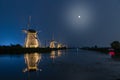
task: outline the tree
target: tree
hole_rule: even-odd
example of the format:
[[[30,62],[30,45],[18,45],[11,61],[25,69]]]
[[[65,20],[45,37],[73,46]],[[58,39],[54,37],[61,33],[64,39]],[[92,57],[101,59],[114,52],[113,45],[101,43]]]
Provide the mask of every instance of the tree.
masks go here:
[[[111,47],[114,49],[120,49],[120,42],[118,41],[114,41],[111,43]]]

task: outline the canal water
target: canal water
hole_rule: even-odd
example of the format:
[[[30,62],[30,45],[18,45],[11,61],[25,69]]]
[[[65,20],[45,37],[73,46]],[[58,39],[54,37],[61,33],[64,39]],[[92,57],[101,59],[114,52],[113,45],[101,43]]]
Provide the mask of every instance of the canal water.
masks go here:
[[[0,55],[0,80],[120,80],[120,61],[118,60],[113,60],[109,55],[98,52],[88,51],[72,49],[70,50],[57,51],[53,51],[50,53],[29,53],[18,55]],[[36,70],[38,71],[31,71],[32,69]]]

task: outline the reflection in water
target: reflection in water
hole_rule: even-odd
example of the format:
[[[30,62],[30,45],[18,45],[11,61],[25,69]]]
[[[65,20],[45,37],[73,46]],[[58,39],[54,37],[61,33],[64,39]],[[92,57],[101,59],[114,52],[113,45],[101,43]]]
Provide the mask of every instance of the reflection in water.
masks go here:
[[[38,65],[41,59],[41,54],[37,53],[26,53],[24,56],[25,62],[27,66],[28,67],[24,69],[23,72],[30,71],[35,71],[39,70],[38,67]]]
[[[50,56],[51,59],[55,59],[56,57],[55,53],[56,55],[55,51],[51,51]]]
[[[41,54],[35,53],[30,53],[32,54],[27,53],[24,55],[24,59],[23,60],[23,55],[19,55],[22,57],[19,57],[19,58],[13,55],[12,60],[9,55],[2,54],[4,55],[0,57],[0,75],[0,80],[10,80],[8,79],[15,80],[76,80],[74,79],[81,80],[119,80],[120,76],[119,77],[120,69],[120,62],[117,62],[111,59],[109,55],[100,54],[99,52],[93,52],[81,50],[77,51],[79,52],[77,53],[76,49],[69,49],[71,50],[61,51],[54,51],[51,53],[44,53],[40,55]],[[30,72],[30,69],[33,69],[34,65],[36,70],[37,69],[41,67],[44,71],[41,72],[37,71]],[[51,61],[51,57],[56,59],[54,64]],[[21,71],[24,68],[25,69],[24,71],[24,72],[27,71],[26,73],[22,73]],[[59,58],[58,55],[61,54],[61,55]],[[23,67],[26,65],[26,68]],[[42,55],[42,59],[41,57]],[[24,62],[25,59],[25,63]],[[40,60],[40,64],[39,62]],[[62,53],[59,53],[60,52]]]
[[[60,57],[62,54],[61,50],[57,50],[59,51],[52,51],[50,55],[51,60],[52,59],[55,59],[56,57]]]
[[[60,50],[58,50],[57,55],[59,58],[61,55],[62,54]]]

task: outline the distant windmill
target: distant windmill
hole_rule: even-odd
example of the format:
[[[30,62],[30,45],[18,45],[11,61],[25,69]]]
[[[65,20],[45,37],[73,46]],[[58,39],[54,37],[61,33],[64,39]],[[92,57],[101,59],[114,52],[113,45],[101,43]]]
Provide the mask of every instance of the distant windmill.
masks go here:
[[[62,48],[62,44],[60,43],[58,43],[57,46],[57,48]]]
[[[29,16],[28,27],[28,29],[27,30],[23,30],[23,33],[24,31],[27,35],[25,40],[24,47],[29,48],[36,48],[41,46],[40,43],[40,41],[37,34],[39,33],[35,30],[34,29],[30,29],[31,24],[30,26],[31,20],[31,16]]]
[[[50,48],[56,48],[55,43],[57,43],[54,39],[54,34],[52,37],[52,41],[50,43]]]

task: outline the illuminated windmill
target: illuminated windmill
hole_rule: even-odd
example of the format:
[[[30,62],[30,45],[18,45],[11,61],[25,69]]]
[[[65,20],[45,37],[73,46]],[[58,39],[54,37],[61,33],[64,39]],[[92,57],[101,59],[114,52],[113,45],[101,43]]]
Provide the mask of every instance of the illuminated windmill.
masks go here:
[[[54,36],[53,35],[52,40],[50,43],[50,48],[56,48],[55,43],[57,42],[54,40]]]
[[[55,41],[53,39],[50,43],[50,48],[55,48]]]
[[[40,41],[37,34],[38,32],[33,29],[29,29],[27,30],[23,30],[27,35],[25,41],[24,47],[29,48],[35,48],[40,47],[40,42],[39,44]],[[30,27],[31,16],[29,16],[29,20],[28,27]]]
[[[58,43],[57,46],[57,48],[62,48],[62,44],[60,43]]]
[[[39,70],[38,67],[38,65],[41,59],[41,55],[38,53],[32,53],[30,54],[28,53],[24,55],[25,62],[27,66],[28,67],[24,69],[23,72],[30,71],[35,71]]]
[[[24,30],[24,31],[27,35],[26,39],[25,40],[25,45],[23,45],[27,48],[35,48],[40,47],[40,45],[39,40],[37,36],[37,32],[35,30],[31,29],[27,30]]]

